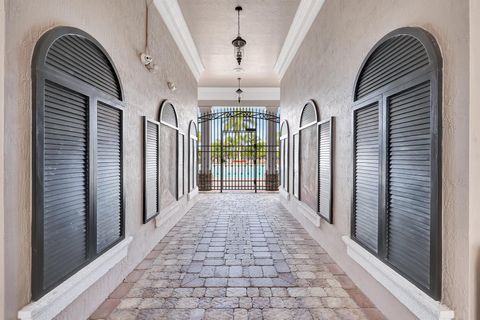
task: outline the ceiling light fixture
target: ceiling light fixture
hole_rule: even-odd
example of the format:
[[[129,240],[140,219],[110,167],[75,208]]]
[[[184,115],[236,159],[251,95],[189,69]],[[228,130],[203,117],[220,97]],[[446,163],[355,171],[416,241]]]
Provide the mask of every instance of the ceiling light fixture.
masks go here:
[[[237,12],[237,16],[238,16],[237,20],[238,28],[237,36],[232,42],[233,47],[234,45],[234,54],[238,64],[239,66],[244,56],[244,46],[245,46],[247,42],[240,35],[240,12],[242,11],[242,7],[238,5],[235,9]]]
[[[241,67],[237,67],[233,69],[234,72],[238,74],[240,74],[244,72],[244,69]]]
[[[238,103],[240,104],[241,100],[241,96],[243,92],[244,91],[240,88],[240,84],[241,78],[237,78],[238,82],[238,89],[236,91],[238,97],[237,98]]]

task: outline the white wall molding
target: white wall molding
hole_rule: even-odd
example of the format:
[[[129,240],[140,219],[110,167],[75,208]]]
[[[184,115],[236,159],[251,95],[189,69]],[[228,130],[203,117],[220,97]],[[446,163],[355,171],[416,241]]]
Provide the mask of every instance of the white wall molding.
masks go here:
[[[286,191],[286,190],[281,187],[280,187],[279,191],[280,195],[281,196],[285,199],[289,201],[290,199],[290,193]]]
[[[197,81],[198,82],[201,74],[204,70],[204,67],[202,63],[196,47],[177,0],[154,0],[154,3],[164,21],[179,49]]]
[[[178,212],[180,212],[181,207],[178,201],[177,201],[172,204],[166,208],[160,210],[160,214],[155,217],[155,224],[156,228],[159,228]]]
[[[129,245],[134,238],[130,236],[119,243],[76,273],[54,289],[38,300],[29,304],[18,311],[18,318],[22,320],[47,320],[55,318],[61,312],[97,281],[119,263],[127,256]]]
[[[213,101],[217,100],[220,101],[225,100],[229,100],[236,101],[238,97],[235,91],[239,88],[237,87],[198,87],[198,100]],[[241,89],[243,90],[242,96],[242,100],[248,100],[269,101],[273,100],[280,101],[280,87],[246,87]]]
[[[420,319],[429,320],[438,319],[445,320],[454,318],[454,311],[449,309],[448,307],[433,299],[410,282],[385,264],[354,241],[348,236],[343,236],[342,238],[347,247],[347,252],[349,256],[369,273],[388,290],[416,316]]]
[[[281,79],[285,73],[301,45],[305,37],[324,3],[324,0],[301,0],[281,50],[276,62],[274,66],[274,70]]]
[[[195,188],[191,191],[189,192],[187,196],[187,200],[190,201],[194,199],[199,193],[199,188],[197,187]]]
[[[320,227],[321,223],[321,220],[319,215],[312,209],[306,204],[304,202],[300,201],[295,197],[288,198],[290,199],[285,199],[291,203],[287,206],[288,210],[292,211],[295,210],[295,211],[300,213],[307,219],[316,227]]]

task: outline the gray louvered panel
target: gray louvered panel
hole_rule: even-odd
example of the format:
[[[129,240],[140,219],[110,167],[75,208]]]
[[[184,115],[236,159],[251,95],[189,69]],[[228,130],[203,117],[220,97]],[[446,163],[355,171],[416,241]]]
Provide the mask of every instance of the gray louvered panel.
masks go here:
[[[100,252],[116,241],[121,237],[121,228],[122,200],[122,183],[121,179],[122,173],[121,164],[122,136],[121,125],[122,119],[121,111],[99,102],[97,110],[97,252]]]
[[[356,95],[355,99],[360,99],[382,87],[426,66],[430,63],[426,50],[422,43],[415,38],[409,35],[399,35],[384,42],[371,54],[362,71],[357,82]]]
[[[355,197],[354,210],[355,216],[354,235],[356,239],[376,253],[378,249],[378,221],[379,171],[379,112],[378,103],[374,104],[355,111],[355,121],[354,125],[355,131],[355,187],[354,185]]]
[[[313,103],[309,103],[305,105],[303,110],[302,113],[300,123],[300,127],[317,121],[317,116],[314,104]]]
[[[328,221],[332,222],[331,209],[331,147],[332,149],[331,143],[332,139],[331,134],[332,119],[319,125],[319,147],[318,158],[319,173],[318,177],[319,193],[318,197],[319,201],[319,214]]]
[[[299,197],[299,158],[300,151],[299,140],[299,133],[297,133],[293,135],[293,154],[294,152],[293,159],[293,194],[298,197]]]
[[[88,99],[84,96],[46,81],[45,87],[44,150],[44,234],[44,280],[43,287],[47,289],[58,282],[85,262],[87,258],[88,179]]]
[[[172,104],[168,103],[166,104],[164,104],[162,108],[162,117],[161,121],[162,121],[176,127],[178,126],[177,118],[175,110]]]
[[[121,99],[121,89],[113,67],[108,59],[100,49],[93,43],[89,40],[81,36],[69,34],[63,36],[55,41],[49,49],[46,59],[46,64],[58,70],[66,73],[116,98]]]
[[[393,96],[389,100],[389,126],[388,173],[389,177],[388,192],[388,260],[400,270],[425,287],[430,288],[430,203],[431,199],[430,188],[430,155],[431,151],[430,126],[430,86],[428,82]],[[409,131],[404,131],[406,126]]]
[[[155,123],[146,120],[146,128],[145,173],[145,188],[146,186],[145,195],[146,199],[145,204],[146,208],[145,219],[146,220],[155,215],[159,212],[158,189],[159,182],[158,181],[159,154],[158,141],[158,134],[159,126]]]
[[[286,173],[285,159],[286,155],[285,145],[286,143],[286,139],[282,139],[281,141],[280,139],[280,174],[281,184],[282,188],[286,190],[286,181],[285,177]]]
[[[178,143],[178,179],[178,196],[180,197],[184,195],[184,190],[185,188],[184,184],[185,161],[185,152],[184,148],[185,144],[185,137],[183,134],[179,134]]]

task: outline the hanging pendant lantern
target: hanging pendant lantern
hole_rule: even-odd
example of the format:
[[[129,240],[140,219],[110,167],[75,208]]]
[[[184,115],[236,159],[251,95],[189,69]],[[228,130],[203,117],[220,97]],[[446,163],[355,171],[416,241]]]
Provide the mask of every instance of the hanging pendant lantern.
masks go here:
[[[243,92],[244,91],[240,88],[240,84],[241,78],[237,78],[238,82],[238,89],[236,91],[238,97],[237,98],[238,103],[240,104],[241,102],[241,96]]]
[[[232,42],[233,47],[234,45],[234,55],[238,65],[240,65],[244,56],[244,48],[247,42],[240,35],[240,12],[243,10],[241,6],[237,6],[235,9],[237,12],[237,25],[238,29],[237,32],[237,36]]]

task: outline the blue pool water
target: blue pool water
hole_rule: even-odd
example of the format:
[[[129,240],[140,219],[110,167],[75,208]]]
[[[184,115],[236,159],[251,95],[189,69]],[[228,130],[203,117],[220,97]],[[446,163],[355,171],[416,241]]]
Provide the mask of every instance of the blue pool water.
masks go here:
[[[224,179],[232,178],[241,179],[250,179],[255,177],[255,165],[234,165],[232,166],[225,164],[223,174]],[[219,179],[221,178],[221,165],[216,164],[212,166],[212,174],[214,178]],[[265,177],[265,165],[256,165],[256,177],[259,178]]]

